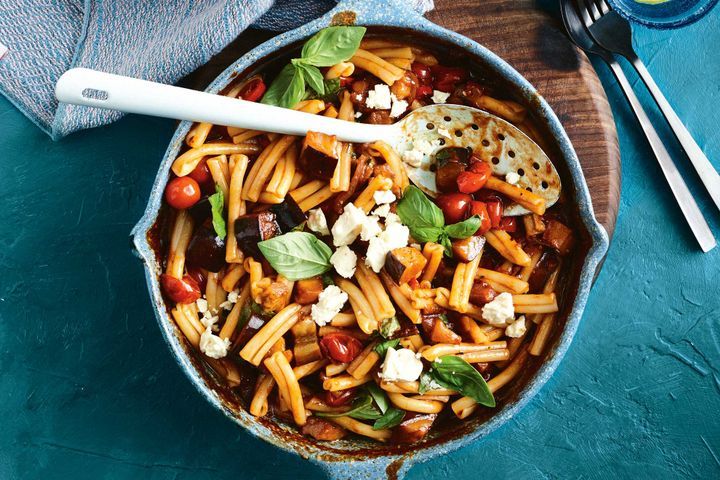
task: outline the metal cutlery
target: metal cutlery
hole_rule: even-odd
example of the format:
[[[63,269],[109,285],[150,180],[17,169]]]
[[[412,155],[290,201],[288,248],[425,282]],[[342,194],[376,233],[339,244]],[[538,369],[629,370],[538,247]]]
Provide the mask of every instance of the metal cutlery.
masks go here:
[[[572,41],[584,51],[598,55],[606,62],[615,76],[641,126],[656,157],[663,173],[684,216],[703,251],[707,252],[715,247],[717,243],[692,194],[680,174],[643,108],[637,98],[628,80],[611,52],[595,42],[586,27],[594,23],[588,12],[581,4],[578,9],[572,0],[561,0],[561,12],[564,25]]]
[[[611,52],[625,57],[634,67],[650,92],[697,172],[717,207],[720,209],[720,176],[677,115],[653,79],[646,67],[635,51],[632,44],[632,32],[629,22],[611,9],[605,0],[583,0],[588,19],[583,16],[591,36],[598,44]]]

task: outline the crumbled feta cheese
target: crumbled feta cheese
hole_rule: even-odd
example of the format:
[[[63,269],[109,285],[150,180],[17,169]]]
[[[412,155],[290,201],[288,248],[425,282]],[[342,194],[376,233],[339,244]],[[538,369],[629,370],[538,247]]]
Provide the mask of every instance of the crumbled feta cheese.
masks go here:
[[[388,204],[383,204],[375,209],[373,212],[373,215],[384,218],[385,217],[389,214],[391,213],[390,210],[390,205]]]
[[[416,168],[421,166],[424,156],[422,152],[415,150],[408,150],[402,153],[402,157],[403,161],[409,165]]]
[[[200,313],[204,313],[208,311],[208,304],[207,300],[202,298],[198,298],[196,301],[197,308]]]
[[[366,221],[366,215],[364,211],[353,204],[349,202],[344,208],[343,212],[332,227],[333,245],[337,247],[353,243],[361,231]]]
[[[382,229],[379,223],[379,217],[372,215],[374,216],[367,216],[365,221],[362,226],[360,236],[362,241],[368,241],[382,232]]]
[[[234,290],[228,293],[228,295],[227,300],[232,303],[237,303],[239,296],[239,290]]]
[[[452,138],[449,131],[446,129],[442,127],[439,127],[437,131],[439,135],[447,138],[450,139]]]
[[[392,107],[390,113],[390,117],[398,117],[406,111],[408,107],[408,102],[404,100],[398,100],[395,95],[391,95]]]
[[[417,250],[422,250],[422,246],[418,243],[413,243],[409,245],[411,246],[411,247]]]
[[[490,325],[504,327],[514,320],[514,307],[511,293],[503,292],[490,302],[483,306],[482,311],[482,318],[487,321]]]
[[[385,263],[387,253],[394,249],[407,246],[409,237],[409,228],[398,222],[388,223],[390,216],[395,214],[389,214],[385,230],[377,236],[370,239],[368,249],[366,255],[366,263],[375,273],[379,273]]]
[[[519,174],[515,172],[508,172],[505,177],[505,181],[510,184],[515,185],[519,182],[520,178]]]
[[[227,310],[231,310],[233,307],[233,303],[227,300],[226,300],[219,305],[219,307],[224,309]]]
[[[338,274],[345,278],[350,278],[354,275],[357,261],[357,255],[348,246],[340,246],[333,254],[330,259],[330,262],[333,266]]]
[[[437,104],[441,104],[446,102],[450,95],[450,93],[443,92],[438,90],[434,90],[431,98],[434,103]]]
[[[333,317],[339,313],[348,299],[348,294],[335,285],[329,285],[321,292],[318,298],[318,302],[311,307],[311,317],[318,326],[324,326],[331,321]]]
[[[508,326],[507,326],[505,330],[505,334],[509,337],[514,338],[522,337],[526,332],[526,319],[524,315],[516,320]]]
[[[355,112],[354,116],[355,118],[359,118],[362,117],[363,113],[360,111],[356,111],[358,112]]]
[[[205,331],[201,335],[199,345],[201,352],[211,358],[217,359],[225,357],[227,355],[230,344],[230,340],[221,338],[218,336],[213,334],[210,326],[207,326]]]
[[[373,198],[376,204],[380,205],[385,204],[389,204],[395,201],[396,197],[391,190],[379,190],[373,193]]]
[[[423,363],[411,349],[403,348],[396,350],[392,347],[387,350],[385,359],[382,365],[382,371],[381,376],[384,381],[414,381],[418,379],[422,373],[423,369]]]
[[[428,155],[432,154],[436,147],[440,147],[440,141],[437,139],[432,141],[424,140],[419,140],[413,144],[414,150],[419,151],[421,154]]]
[[[322,209],[318,208],[317,209],[313,209],[308,212],[307,227],[312,231],[318,233],[322,235],[329,235],[330,233],[328,227],[326,218]]]
[[[205,312],[203,316],[200,320],[200,321],[204,327],[209,328],[213,327],[218,321],[220,319],[216,316],[211,315],[209,312]]]
[[[376,84],[374,89],[367,92],[366,106],[371,109],[391,109],[391,94],[389,86],[384,84]]]
[[[390,212],[385,216],[385,223],[386,227],[391,224],[400,224],[401,222],[400,218],[397,214]]]

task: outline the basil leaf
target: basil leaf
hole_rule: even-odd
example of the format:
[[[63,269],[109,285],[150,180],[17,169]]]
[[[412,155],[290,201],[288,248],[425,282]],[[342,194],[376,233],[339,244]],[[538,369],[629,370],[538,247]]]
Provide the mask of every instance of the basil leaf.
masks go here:
[[[398,331],[402,328],[396,316],[391,317],[382,321],[380,327],[379,332],[381,336],[387,339],[391,337]]]
[[[294,74],[286,91],[280,99],[278,106],[286,108],[293,108],[298,102],[302,101],[305,94],[305,80],[303,70],[298,68],[294,68]]]
[[[490,407],[495,407],[496,403],[492,393],[487,384],[479,372],[467,362],[459,357],[448,355],[440,358],[433,363],[431,368],[430,373],[435,381],[446,388],[460,392],[461,394],[472,398],[479,404]]]
[[[278,106],[282,97],[288,89],[295,73],[295,66],[291,64],[287,64],[280,72],[268,89],[261,100],[261,103]]]
[[[292,60],[292,62],[296,68],[303,70],[303,77],[310,88],[320,95],[325,95],[325,85],[322,73],[320,71],[317,67],[304,63],[300,60]]]
[[[380,357],[384,359],[389,348],[395,348],[400,344],[400,339],[396,339],[392,340],[388,340],[381,342],[374,347],[375,352],[379,354]]]
[[[394,427],[402,423],[406,413],[404,410],[398,409],[394,407],[390,407],[383,415],[382,417],[375,421],[372,427],[374,430],[389,429]]]
[[[457,239],[464,239],[471,236],[479,229],[481,222],[479,216],[475,215],[465,220],[445,227],[445,231],[449,237]]]
[[[358,48],[367,28],[354,26],[336,26],[322,29],[306,42],[302,49],[301,58],[310,64],[319,67],[328,67],[352,57]]]
[[[368,392],[373,399],[377,405],[381,413],[385,413],[388,409],[390,405],[389,400],[383,390],[374,382],[367,383],[367,388]]]
[[[428,372],[426,372],[421,375],[419,382],[419,394],[423,394],[430,390],[435,390],[444,388],[437,382],[434,378],[432,374]]]
[[[342,412],[314,412],[313,414],[319,417],[335,417],[346,416],[361,420],[376,420],[382,417],[382,413],[378,409],[373,406],[373,399],[369,393],[365,392],[356,398],[352,406],[349,410]]]
[[[211,207],[213,227],[217,236],[223,239],[226,237],[226,225],[224,217],[224,196],[222,191],[216,184],[216,193],[208,197],[209,202]]]
[[[264,256],[275,270],[290,280],[299,280],[323,274],[331,268],[330,259],[332,252],[329,246],[318,239],[315,235],[305,232],[290,232],[258,243],[258,247]]]
[[[408,226],[410,232],[414,239],[422,243],[430,241],[437,241],[438,237],[443,233],[444,217],[442,212],[439,207],[432,202],[420,189],[414,186],[409,186],[405,191],[402,199],[398,202],[396,212],[404,225]]]
[[[445,255],[451,258],[453,257],[452,244],[447,234],[444,229],[439,236],[437,242],[443,246],[445,250]]]

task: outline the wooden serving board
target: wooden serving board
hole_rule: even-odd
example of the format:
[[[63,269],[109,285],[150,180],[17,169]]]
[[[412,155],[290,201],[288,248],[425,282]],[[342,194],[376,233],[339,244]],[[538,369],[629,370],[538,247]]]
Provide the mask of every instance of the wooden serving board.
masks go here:
[[[593,201],[594,210],[598,219],[611,236],[614,230],[618,209],[620,190],[620,155],[613,116],[601,83],[586,56],[567,39],[558,21],[536,7],[536,0],[435,0],[436,9],[427,14],[427,18],[438,24],[478,41],[509,63],[534,85],[555,111],[565,128],[580,159]],[[245,52],[274,35],[274,33],[251,30],[244,33],[206,65],[185,79],[184,84],[197,88],[203,88],[217,75]]]

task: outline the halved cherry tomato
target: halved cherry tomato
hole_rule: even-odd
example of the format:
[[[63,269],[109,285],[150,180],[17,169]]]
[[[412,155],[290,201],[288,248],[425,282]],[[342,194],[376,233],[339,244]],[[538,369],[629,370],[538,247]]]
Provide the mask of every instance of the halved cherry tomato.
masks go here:
[[[507,232],[511,233],[515,233],[517,229],[517,224],[516,217],[502,217],[499,224],[498,228]]]
[[[492,228],[499,228],[502,219],[503,205],[501,199],[489,201],[485,202],[491,222]]]
[[[490,164],[481,160],[477,156],[473,154],[470,158],[469,163],[469,167],[468,169],[472,172],[486,175],[489,177],[492,173],[492,168]]]
[[[197,203],[201,196],[201,191],[198,182],[189,177],[178,177],[171,180],[166,186],[165,195],[167,201],[173,208],[180,209],[186,209]]]
[[[430,67],[433,77],[433,87],[438,90],[448,93],[453,91],[455,85],[467,79],[469,75],[466,69],[455,67],[450,67],[439,65],[435,65]]]
[[[320,342],[320,347],[324,355],[338,362],[343,363],[351,362],[362,350],[363,346],[359,340],[349,335],[341,333],[333,333],[324,336]]]
[[[214,191],[214,181],[208,166],[207,165],[207,159],[203,158],[188,176],[196,181],[200,185],[203,190],[209,189]]]
[[[266,90],[266,86],[261,77],[257,77],[244,86],[240,92],[239,97],[246,101],[255,102],[259,100],[264,94]]]
[[[437,197],[436,202],[443,212],[446,224],[452,224],[462,221],[465,217],[468,206],[473,199],[470,195],[462,193],[449,193]]]
[[[457,182],[458,190],[463,193],[474,193],[484,187],[490,175],[490,168],[483,162],[479,167],[475,166],[475,171],[464,171],[459,174],[456,181]],[[482,164],[487,167],[483,169]]]
[[[344,88],[352,84],[354,81],[353,77],[340,77],[340,87],[342,87]]]
[[[192,277],[185,275],[182,280],[180,280],[168,274],[162,274],[160,278],[162,289],[172,300],[178,303],[188,304],[196,301],[200,296],[200,289],[198,283]]]
[[[432,82],[432,74],[430,68],[426,65],[420,62],[413,62],[411,66],[411,70],[416,76],[420,84],[429,86]],[[431,91],[432,94],[432,88]]]
[[[433,94],[433,90],[431,86],[427,85],[422,85],[417,88],[415,98],[418,99],[422,99],[432,95]]]
[[[468,211],[468,216],[477,215],[480,219],[481,223],[479,228],[476,233],[476,235],[481,235],[487,232],[491,227],[491,221],[488,213],[486,203],[479,201],[471,201]]]
[[[353,399],[355,395],[356,389],[352,388],[348,389],[332,392],[334,391],[327,391],[325,395],[325,403],[332,407],[337,407],[345,405],[349,403]]]

